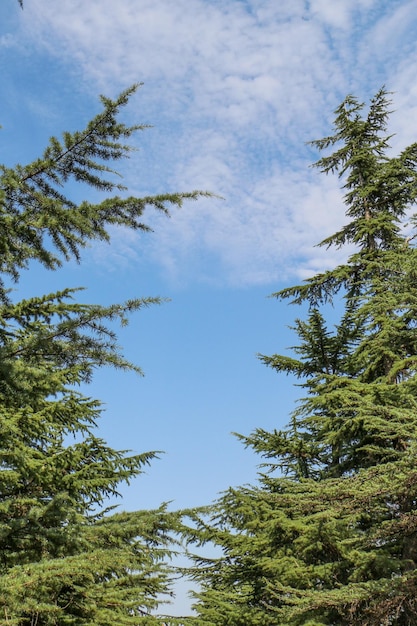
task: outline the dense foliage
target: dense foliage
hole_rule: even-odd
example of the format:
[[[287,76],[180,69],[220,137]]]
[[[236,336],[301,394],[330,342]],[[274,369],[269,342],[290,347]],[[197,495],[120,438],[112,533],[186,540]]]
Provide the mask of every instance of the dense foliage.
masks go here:
[[[141,218],[147,205],[168,213],[169,205],[178,206],[187,198],[196,198],[200,193],[175,194],[141,198],[119,195],[125,191],[117,182],[110,164],[130,155],[128,138],[142,126],[127,126],[119,120],[120,111],[137,88],[132,87],[115,100],[102,98],[103,110],[80,132],[64,133],[62,140],[52,137],[41,158],[28,165],[0,166],[0,596],[0,624],[13,626],[57,624],[61,625],[160,624],[161,620],[151,615],[161,599],[171,593],[169,557],[175,541],[178,515],[167,512],[164,506],[154,511],[116,512],[106,505],[107,498],[117,495],[119,484],[135,478],[157,453],[132,454],[110,448],[95,432],[101,409],[100,403],[81,392],[99,366],[139,370],[121,355],[113,329],[114,322],[126,323],[129,313],[159,301],[156,297],[133,300],[121,305],[104,306],[79,304],[76,299],[77,290],[68,289],[18,302],[7,287],[12,279],[17,283],[30,262],[37,261],[53,271],[71,257],[79,260],[82,248],[94,239],[109,240],[112,225],[148,231]],[[81,184],[105,192],[105,199],[98,203],[72,201],[71,194]]]
[[[310,278],[301,285],[284,289],[274,296],[308,307],[307,318],[294,321],[298,341],[291,355],[261,356],[266,365],[297,377],[305,392],[286,429],[269,432],[259,429],[241,440],[265,458],[266,468],[257,486],[229,489],[206,515],[194,520],[196,529],[190,530],[190,540],[199,543],[212,542],[223,550],[220,558],[195,558],[194,577],[203,587],[196,597],[197,624],[241,626],[261,625],[302,626],[413,626],[417,613],[417,472],[415,466],[417,419],[417,250],[413,245],[415,220],[410,214],[417,196],[417,143],[405,148],[398,157],[389,156],[389,138],[386,134],[390,103],[386,90],[378,91],[367,109],[351,95],[337,108],[333,134],[312,144],[327,153],[315,165],[324,173],[338,173],[343,185],[347,224],[322,242],[323,246],[347,247],[346,262]],[[332,330],[325,319],[339,317]]]

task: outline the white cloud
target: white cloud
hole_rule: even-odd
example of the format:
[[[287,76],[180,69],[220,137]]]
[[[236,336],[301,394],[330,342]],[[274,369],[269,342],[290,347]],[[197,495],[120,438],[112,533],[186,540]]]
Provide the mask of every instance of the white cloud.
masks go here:
[[[148,179],[156,190],[202,188],[224,195],[225,201],[209,201],[184,209],[169,222],[159,221],[153,244],[155,257],[173,274],[195,279],[228,281],[234,283],[269,282],[292,273],[302,274],[328,260],[330,255],[312,247],[344,220],[336,183],[311,175],[306,163],[315,157],[303,143],[329,133],[334,109],[348,91],[368,100],[383,82],[396,88],[405,115],[415,106],[410,96],[416,83],[412,23],[416,21],[414,2],[364,0],[312,1],[292,0],[262,0],[210,2],[206,0],[118,0],[62,0],[55,4],[44,0],[30,0],[21,23],[27,38],[65,60],[90,90],[113,92],[137,80],[146,81],[139,100],[144,119],[160,127],[153,141],[161,140],[160,147],[152,143],[152,158]],[[127,168],[127,181],[135,185],[132,173]]]
[[[378,0],[339,0],[336,2],[328,2],[328,0],[311,0],[310,5],[312,16],[331,27],[345,31],[351,30],[356,16],[364,10],[369,10],[371,7],[376,5]]]
[[[1,36],[0,37],[0,48],[11,48],[16,46],[16,43],[14,37],[9,33],[6,34]]]

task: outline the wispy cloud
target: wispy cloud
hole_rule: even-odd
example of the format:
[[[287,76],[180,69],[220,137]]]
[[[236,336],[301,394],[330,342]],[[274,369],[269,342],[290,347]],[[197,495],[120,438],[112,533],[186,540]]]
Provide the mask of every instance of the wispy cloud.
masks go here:
[[[383,83],[399,92],[394,98],[401,104],[403,119],[415,119],[416,47],[413,34],[417,20],[414,1],[340,0],[335,4],[324,0],[250,0],[243,2],[236,0],[118,0],[62,0],[57,4],[41,0],[30,0],[22,24],[25,39],[63,59],[88,89],[112,93],[137,80],[146,82],[138,104],[145,119],[158,127],[152,132],[149,191],[200,188],[209,189],[225,198],[187,207],[168,223],[160,220],[150,250],[173,277],[181,275],[185,280],[205,280],[235,284],[271,283],[294,274],[303,275],[330,262],[329,254],[312,247],[343,221],[343,210],[336,182],[309,171],[308,163],[316,157],[304,142],[329,133],[333,110],[348,91],[367,100]],[[125,170],[129,184],[136,185],[134,171]],[[408,130],[399,118],[397,124],[401,137]],[[134,242],[120,240],[120,246],[134,247]]]

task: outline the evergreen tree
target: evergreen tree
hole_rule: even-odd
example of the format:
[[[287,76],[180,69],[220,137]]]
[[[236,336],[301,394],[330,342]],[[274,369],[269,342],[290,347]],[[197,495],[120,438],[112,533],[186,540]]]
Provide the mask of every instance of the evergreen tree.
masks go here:
[[[334,149],[315,164],[324,173],[336,173],[342,179],[348,224],[320,244],[326,246],[349,246],[349,260],[298,285],[273,295],[308,307],[307,319],[294,322],[298,340],[293,356],[275,355],[261,359],[276,371],[296,375],[306,394],[297,407],[287,429],[270,432],[260,429],[241,440],[265,458],[266,471],[260,475],[259,486],[228,490],[213,507],[208,517],[195,518],[196,530],[190,530],[190,540],[199,543],[212,542],[223,549],[220,559],[197,559],[192,574],[203,586],[197,597],[198,624],[228,625],[349,626],[412,626],[417,621],[417,489],[415,463],[417,424],[417,274],[417,252],[404,228],[412,208],[417,195],[417,144],[412,144],[397,157],[388,157],[389,139],[386,134],[390,102],[384,88],[375,95],[366,113],[363,104],[349,95],[337,110],[333,135],[312,144],[320,150]],[[332,317],[340,313],[339,322],[330,330],[325,318],[332,306]]]
[[[162,623],[154,614],[161,597],[171,595],[172,574],[169,563],[178,525],[178,515],[167,512],[165,506],[153,511],[115,512],[105,501],[118,493],[121,482],[129,483],[157,453],[152,452],[136,455],[112,449],[95,432],[101,409],[100,402],[81,393],[80,386],[90,382],[97,367],[106,366],[141,371],[122,356],[113,327],[115,322],[126,323],[131,312],[161,301],[157,298],[136,299],[121,305],[104,306],[79,304],[76,300],[77,290],[70,289],[17,302],[8,288],[11,280],[18,282],[20,274],[35,260],[53,271],[70,258],[80,259],[82,249],[94,239],[109,240],[112,225],[147,231],[141,217],[147,205],[168,213],[170,205],[179,207],[185,199],[197,199],[199,192],[140,198],[120,195],[124,188],[114,181],[116,172],[109,165],[128,156],[131,150],[127,139],[142,126],[127,126],[119,120],[119,113],[136,89],[136,85],[113,100],[102,97],[103,110],[81,132],[65,133],[62,140],[52,137],[42,157],[27,165],[0,166],[0,595],[0,624],[7,626],[148,624]],[[97,203],[70,199],[78,182],[105,193],[107,198]]]

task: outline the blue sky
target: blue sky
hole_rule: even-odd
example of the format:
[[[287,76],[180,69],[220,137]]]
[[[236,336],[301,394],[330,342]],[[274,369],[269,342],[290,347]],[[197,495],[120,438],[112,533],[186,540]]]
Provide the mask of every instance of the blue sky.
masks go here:
[[[24,163],[38,156],[50,135],[80,128],[99,110],[98,94],[114,95],[136,81],[145,83],[124,113],[129,121],[154,125],[134,139],[139,150],[122,167],[125,184],[137,195],[197,189],[207,189],[223,197],[188,204],[168,218],[148,212],[147,219],[156,232],[144,236],[118,229],[110,245],[95,245],[85,252],[81,266],[71,264],[54,275],[33,267],[23,280],[18,294],[41,293],[67,286],[86,286],[85,301],[108,303],[135,296],[162,295],[172,301],[139,313],[119,335],[127,355],[144,369],[145,378],[105,371],[99,373],[89,392],[106,403],[100,433],[115,447],[143,451],[153,449],[165,450],[165,455],[125,492],[123,506],[131,509],[157,506],[162,501],[172,500],[174,508],[208,503],[229,486],[255,481],[258,460],[231,436],[232,430],[247,434],[257,427],[271,429],[285,425],[298,392],[286,378],[280,378],[257,361],[256,352],[271,354],[292,345],[293,339],[287,327],[300,311],[266,296],[337,262],[338,253],[313,247],[343,223],[343,206],[337,180],[308,167],[319,156],[305,143],[330,133],[334,109],[349,92],[366,101],[384,84],[395,94],[390,127],[394,150],[414,141],[417,118],[417,10],[415,0],[148,0],[26,0],[23,12],[14,0],[3,0],[0,7],[1,135],[4,164]]]

